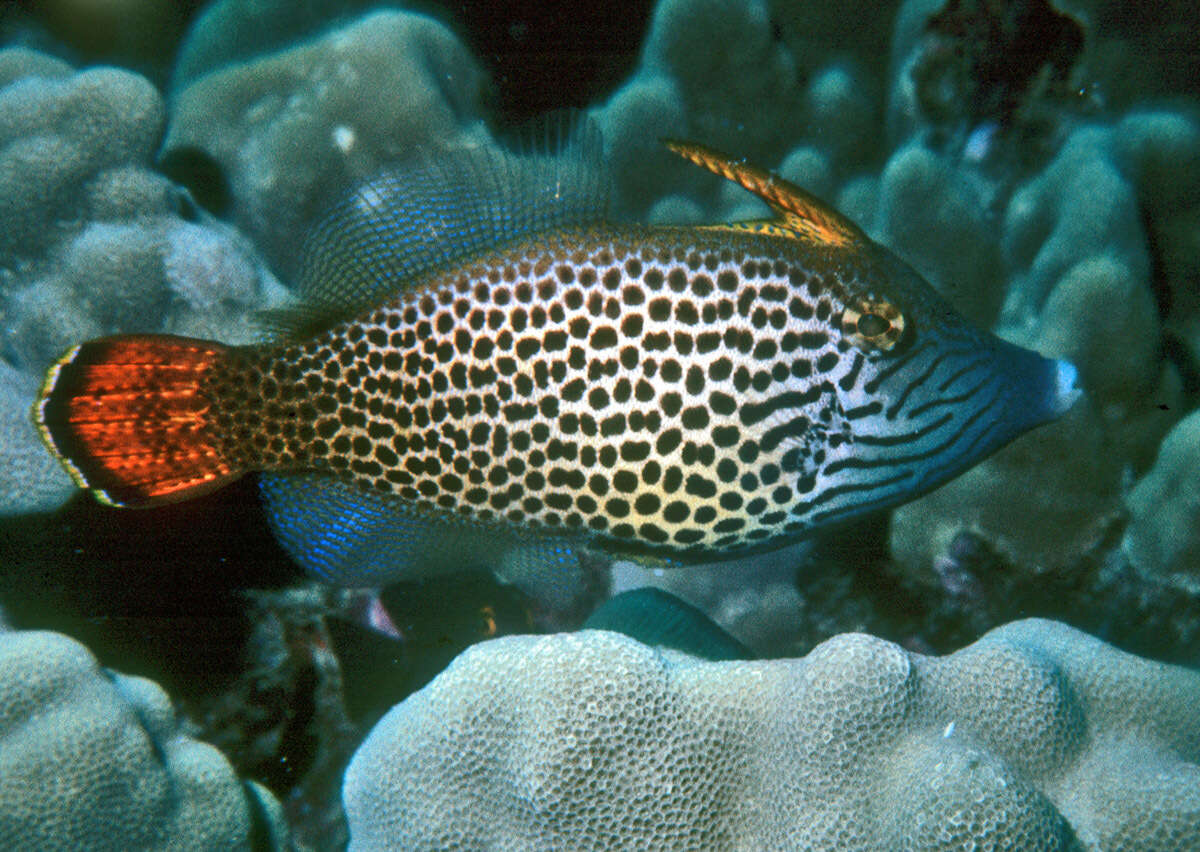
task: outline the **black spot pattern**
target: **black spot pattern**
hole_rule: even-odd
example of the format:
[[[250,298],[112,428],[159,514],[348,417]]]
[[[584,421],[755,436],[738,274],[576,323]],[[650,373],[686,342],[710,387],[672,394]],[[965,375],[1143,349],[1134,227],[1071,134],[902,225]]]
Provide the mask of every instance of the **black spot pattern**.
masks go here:
[[[849,440],[832,395],[857,381],[863,365],[839,351],[830,318],[839,316],[848,294],[835,276],[815,271],[801,250],[753,235],[631,229],[546,235],[506,250],[492,269],[482,264],[442,273],[367,314],[301,344],[245,348],[210,378],[206,392],[219,403],[215,421],[230,455],[254,470],[321,470],[431,509],[540,527],[574,526],[622,547],[644,545],[670,552],[733,551],[797,529],[803,508],[815,499],[824,454]]]

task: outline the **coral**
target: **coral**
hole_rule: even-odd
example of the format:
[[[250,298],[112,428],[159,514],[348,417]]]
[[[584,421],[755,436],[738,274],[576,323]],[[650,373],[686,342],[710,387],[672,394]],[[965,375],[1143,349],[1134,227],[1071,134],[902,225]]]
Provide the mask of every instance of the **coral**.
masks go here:
[[[257,334],[247,319],[250,310],[280,303],[286,294],[264,269],[246,239],[199,212],[186,193],[149,168],[166,117],[163,101],[146,79],[117,69],[97,68],[76,73],[59,61],[19,48],[0,51],[0,242],[0,310],[6,329],[0,359],[27,378],[6,375],[5,437],[0,442],[6,474],[1,503],[8,512],[49,509],[64,494],[61,477],[48,471],[44,483],[21,482],[22,471],[32,473],[35,435],[28,414],[34,384],[57,357],[81,340],[107,333],[165,331],[246,342]]]
[[[677,85],[671,79],[642,72],[631,79],[594,115],[604,137],[606,156],[619,193],[618,199],[623,208],[634,215],[683,186],[683,164],[668,154],[656,140],[660,138],[687,136],[685,110]],[[671,206],[679,207],[678,201]]]
[[[176,90],[215,69],[278,50],[311,37],[340,17],[362,9],[370,4],[371,0],[308,0],[300,4],[291,0],[218,0],[207,5],[190,28],[186,41],[180,48],[173,72],[172,88]]]
[[[592,111],[602,129],[622,211],[642,218],[662,197],[706,187],[709,218],[735,218],[746,196],[742,192],[716,203],[717,182],[704,183],[664,152],[658,140],[665,136],[697,139],[775,167],[791,152],[804,145],[828,161],[816,170],[860,168],[876,151],[874,91],[869,78],[850,57],[852,46],[872,39],[873,28],[858,25],[823,39],[820,33],[846,26],[853,16],[831,18],[791,5],[723,0],[663,0],[655,8],[637,72],[603,105]],[[805,179],[811,172],[794,160],[785,171]],[[835,53],[827,45],[835,41],[840,46]],[[886,15],[872,19],[876,27]]]
[[[291,847],[279,804],[262,787],[240,782],[224,757],[215,749],[182,733],[166,696],[154,683],[101,669],[86,648],[60,634],[45,632],[0,633],[0,833],[30,849],[286,849]]]
[[[1117,160],[1136,187],[1151,255],[1155,294],[1169,346],[1176,340],[1187,352],[1182,361],[1192,366],[1188,383],[1194,393],[1199,381],[1195,368],[1200,362],[1200,291],[1195,282],[1200,279],[1200,121],[1194,107],[1188,110],[1135,109],[1121,119],[1115,127],[1114,144]]]
[[[899,11],[893,47],[893,83],[889,107],[890,130],[899,139],[920,128],[952,134],[983,125],[1006,127],[1029,120],[1032,109],[1069,102],[1078,87],[1074,72],[1084,50],[1085,28],[1079,20],[1046,0],[1017,0],[1001,4],[956,0],[909,0]]]
[[[228,178],[233,200],[232,217],[286,279],[292,277],[298,261],[297,240],[342,191],[416,148],[484,139],[479,120],[486,77],[475,60],[445,26],[424,15],[380,10],[301,44],[218,66],[182,86],[175,94],[164,150],[168,153],[199,150],[216,161]],[[211,41],[206,28],[222,26],[216,16],[202,20],[192,42]]]
[[[988,211],[994,189],[975,169],[956,163],[917,143],[900,148],[888,160],[881,175],[878,190],[878,206],[873,217],[867,221],[874,236],[914,266],[963,314],[986,328],[995,321],[1004,292],[1004,270],[994,232],[995,224]],[[946,246],[954,246],[954,251],[946,251]]]
[[[445,848],[669,848],[948,849],[955,848],[1184,850],[1200,829],[1200,727],[1195,725],[1200,673],[1137,659],[1055,621],[1027,620],[1006,625],[947,658],[924,657],[864,634],[839,634],[797,660],[709,663],[601,631],[493,640],[468,650],[432,684],[393,709],[372,731],[347,770],[344,792],[353,850]]]
[[[1194,412],[1175,426],[1163,442],[1153,467],[1137,484],[1125,500],[1131,519],[1123,541],[1123,549],[1136,569],[1150,576],[1170,576],[1194,592],[1200,592],[1200,412]]]
[[[80,185],[88,178],[112,168],[149,158],[165,120],[163,102],[146,79],[114,69],[93,69],[74,75],[66,66],[32,52],[17,48],[4,51],[0,64],[8,81],[0,94],[0,195],[4,202],[4,227],[0,247],[4,255],[35,256],[69,233],[81,211],[78,196]]]
[[[1200,360],[1200,305],[1195,297],[1200,213],[1200,126],[1192,108],[1141,107],[1102,116],[1103,97],[1092,92],[1123,73],[1112,39],[1132,22],[1113,19],[1107,4],[1023,2],[1003,8],[1004,15],[1051,21],[1060,44],[1031,45],[1045,71],[1039,76],[1015,66],[989,76],[973,56],[947,49],[975,26],[1007,39],[1021,32],[987,19],[1001,7],[933,0],[912,0],[904,5],[896,23],[888,131],[903,143],[886,165],[878,187],[865,181],[842,191],[843,204],[864,212],[874,234],[924,271],[955,305],[1014,342],[1075,363],[1088,398],[1063,420],[1039,430],[925,498],[893,513],[890,549],[905,571],[930,583],[933,566],[946,563],[953,542],[965,535],[981,537],[1030,582],[1049,570],[1062,570],[1101,543],[1120,514],[1125,483],[1148,468],[1163,436],[1177,418],[1195,404]],[[1073,18],[1086,35],[1081,49],[1071,31]],[[1062,89],[1066,80],[1084,81],[1074,94]],[[980,97],[961,98],[965,86]],[[985,103],[989,114],[971,113]]]
[[[332,614],[344,612],[347,594],[312,582],[277,591],[249,590],[242,596],[253,631],[243,650],[237,679],[222,690],[211,690],[188,699],[179,698],[180,712],[197,721],[198,735],[221,750],[240,774],[253,777],[282,799],[292,840],[298,849],[319,851],[344,848],[347,836],[344,815],[338,803],[342,772],[363,733],[346,716],[352,666],[339,666],[331,636]],[[378,663],[374,673],[396,670],[392,658],[352,661],[356,664]],[[211,637],[197,637],[200,642],[215,640]]]
[[[1194,28],[1179,26],[1178,22],[1193,10],[1186,0],[1169,0],[1135,9],[1115,0],[1053,0],[1053,5],[1083,22],[1086,35],[1086,77],[1090,87],[1098,88],[1104,100],[1120,108],[1138,101],[1186,92],[1193,95],[1197,93],[1197,55],[1200,39]]]
[[[1107,255],[1126,269],[1126,275],[1144,286],[1150,269],[1145,240],[1138,217],[1136,189],[1114,158],[1112,128],[1085,125],[1071,134],[1048,167],[1016,190],[1008,202],[1004,224],[1004,248],[1008,263],[1017,271],[1006,310],[1008,323],[1018,323],[1039,312],[1055,283],[1076,263],[1097,255]]]
[[[29,415],[38,387],[36,379],[0,362],[0,460],[0,493],[7,496],[0,501],[0,515],[19,514],[51,510],[58,507],[74,494],[77,488],[59,464],[46,450],[31,424]]]
[[[1136,9],[1112,0],[1014,0],[1002,4],[965,0],[908,0],[899,6],[891,47],[891,89],[889,95],[889,130],[897,140],[933,125],[944,133],[961,133],[969,125],[1024,125],[1035,133],[1024,140],[1035,149],[1052,136],[1045,127],[1072,111],[1122,111],[1150,99],[1196,93],[1198,33],[1176,23],[1191,11],[1185,0],[1174,0]]]
[[[888,45],[892,37],[893,22],[901,4],[900,0],[847,0],[834,15],[822,4],[792,0],[771,0],[768,7],[774,38],[783,43],[796,60],[800,79],[809,80],[822,75],[824,69],[835,67],[851,58],[862,65],[864,72],[864,96],[871,101],[879,101],[882,94],[876,81],[884,77],[888,58]]]
[[[1135,181],[1133,163],[1153,159],[1145,152],[1135,159],[1119,141],[1133,134],[1133,127],[1084,125],[1071,133],[1046,168],[1016,188],[1007,202],[1003,241],[1008,287],[997,330],[1002,336],[1050,356],[1068,359],[1077,366],[1087,398],[1063,419],[1033,433],[927,497],[899,509],[892,518],[893,554],[912,571],[926,572],[957,534],[968,529],[995,543],[1001,552],[1031,574],[1065,565],[1095,544],[1112,516],[1120,513],[1122,488],[1130,472],[1148,468],[1160,440],[1186,406],[1178,368],[1164,357],[1163,326],[1151,281],[1151,264],[1141,218],[1139,184],[1153,186],[1149,175]]]
[[[768,3],[731,0],[665,0],[657,5],[643,48],[642,66],[646,74],[674,80],[692,131],[699,132],[715,144],[726,144],[736,138],[751,138],[760,144],[786,131],[784,127],[768,126],[766,117],[775,110],[754,110],[753,105],[795,106],[797,70],[793,54],[772,37]],[[724,46],[721,51],[705,50],[719,39]],[[706,62],[695,61],[700,53],[706,54]],[[728,119],[738,115],[736,122]]]

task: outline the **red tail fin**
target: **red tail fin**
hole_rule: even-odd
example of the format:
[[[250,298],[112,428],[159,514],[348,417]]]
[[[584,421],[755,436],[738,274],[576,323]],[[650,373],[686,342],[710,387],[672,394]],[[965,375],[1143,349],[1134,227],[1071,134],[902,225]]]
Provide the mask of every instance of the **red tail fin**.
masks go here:
[[[120,506],[146,506],[183,499],[209,491],[241,475],[222,456],[206,421],[211,403],[201,391],[202,378],[227,349],[219,343],[175,337],[146,335],[111,337],[85,343],[69,351],[48,373],[33,413],[42,436],[80,486],[92,489],[101,501]]]

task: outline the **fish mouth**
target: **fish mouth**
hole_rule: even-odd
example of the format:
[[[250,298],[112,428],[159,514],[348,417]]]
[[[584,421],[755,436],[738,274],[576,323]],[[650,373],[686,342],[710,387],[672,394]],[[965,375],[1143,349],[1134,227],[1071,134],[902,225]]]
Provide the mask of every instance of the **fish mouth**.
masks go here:
[[[1069,361],[1045,357],[1035,352],[1011,345],[1010,356],[1013,368],[1008,378],[1010,403],[1016,434],[1056,420],[1072,408],[1084,393],[1080,386],[1078,369]]]
[[[1028,430],[1057,419],[1071,409],[1083,394],[1079,381],[1079,371],[1070,361],[1048,358],[1036,352],[1005,341],[998,341],[994,351],[995,364],[1007,393],[1006,415],[1007,427],[999,431],[1007,433],[1000,443],[1005,443]]]
[[[951,417],[947,401],[921,404],[926,418],[939,411],[946,422],[943,428],[930,429],[929,442],[941,446],[936,454],[931,447],[922,448],[912,456],[926,456],[924,463],[915,465],[915,490],[920,493],[930,490],[983,460],[1022,435],[1065,414],[1082,396],[1077,368],[1068,361],[1049,358],[1031,350],[993,338],[973,353],[974,362],[991,376],[977,386],[978,404],[968,406]],[[955,388],[967,382],[967,375],[958,369],[960,375],[948,389],[952,399]],[[933,438],[938,433],[946,437]]]

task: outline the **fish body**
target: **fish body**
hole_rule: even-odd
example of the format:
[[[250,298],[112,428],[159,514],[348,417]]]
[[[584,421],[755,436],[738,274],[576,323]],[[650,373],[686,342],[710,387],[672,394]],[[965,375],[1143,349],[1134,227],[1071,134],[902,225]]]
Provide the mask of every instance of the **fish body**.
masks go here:
[[[452,537],[465,530],[485,544],[528,536],[555,543],[685,562],[711,560],[774,547],[858,515],[896,505],[936,487],[1023,432],[1064,412],[1076,396],[1073,367],[1002,342],[959,317],[918,274],[836,212],[784,181],[699,146],[675,144],[680,153],[760,194],[777,213],[772,220],[702,228],[616,225],[599,222],[536,228],[391,285],[391,295],[303,339],[243,347],[157,337],[117,337],[76,347],[51,371],[35,415],[48,442],[80,482],[118,505],[152,504],[209,489],[251,470],[267,472],[264,488],[284,541],[325,574],[357,547],[368,562],[416,545],[417,527],[431,526]],[[352,213],[359,224],[396,221],[400,211],[387,203],[388,184],[358,192]],[[372,228],[357,248],[380,252],[397,226]],[[302,508],[315,488],[325,508]]]

